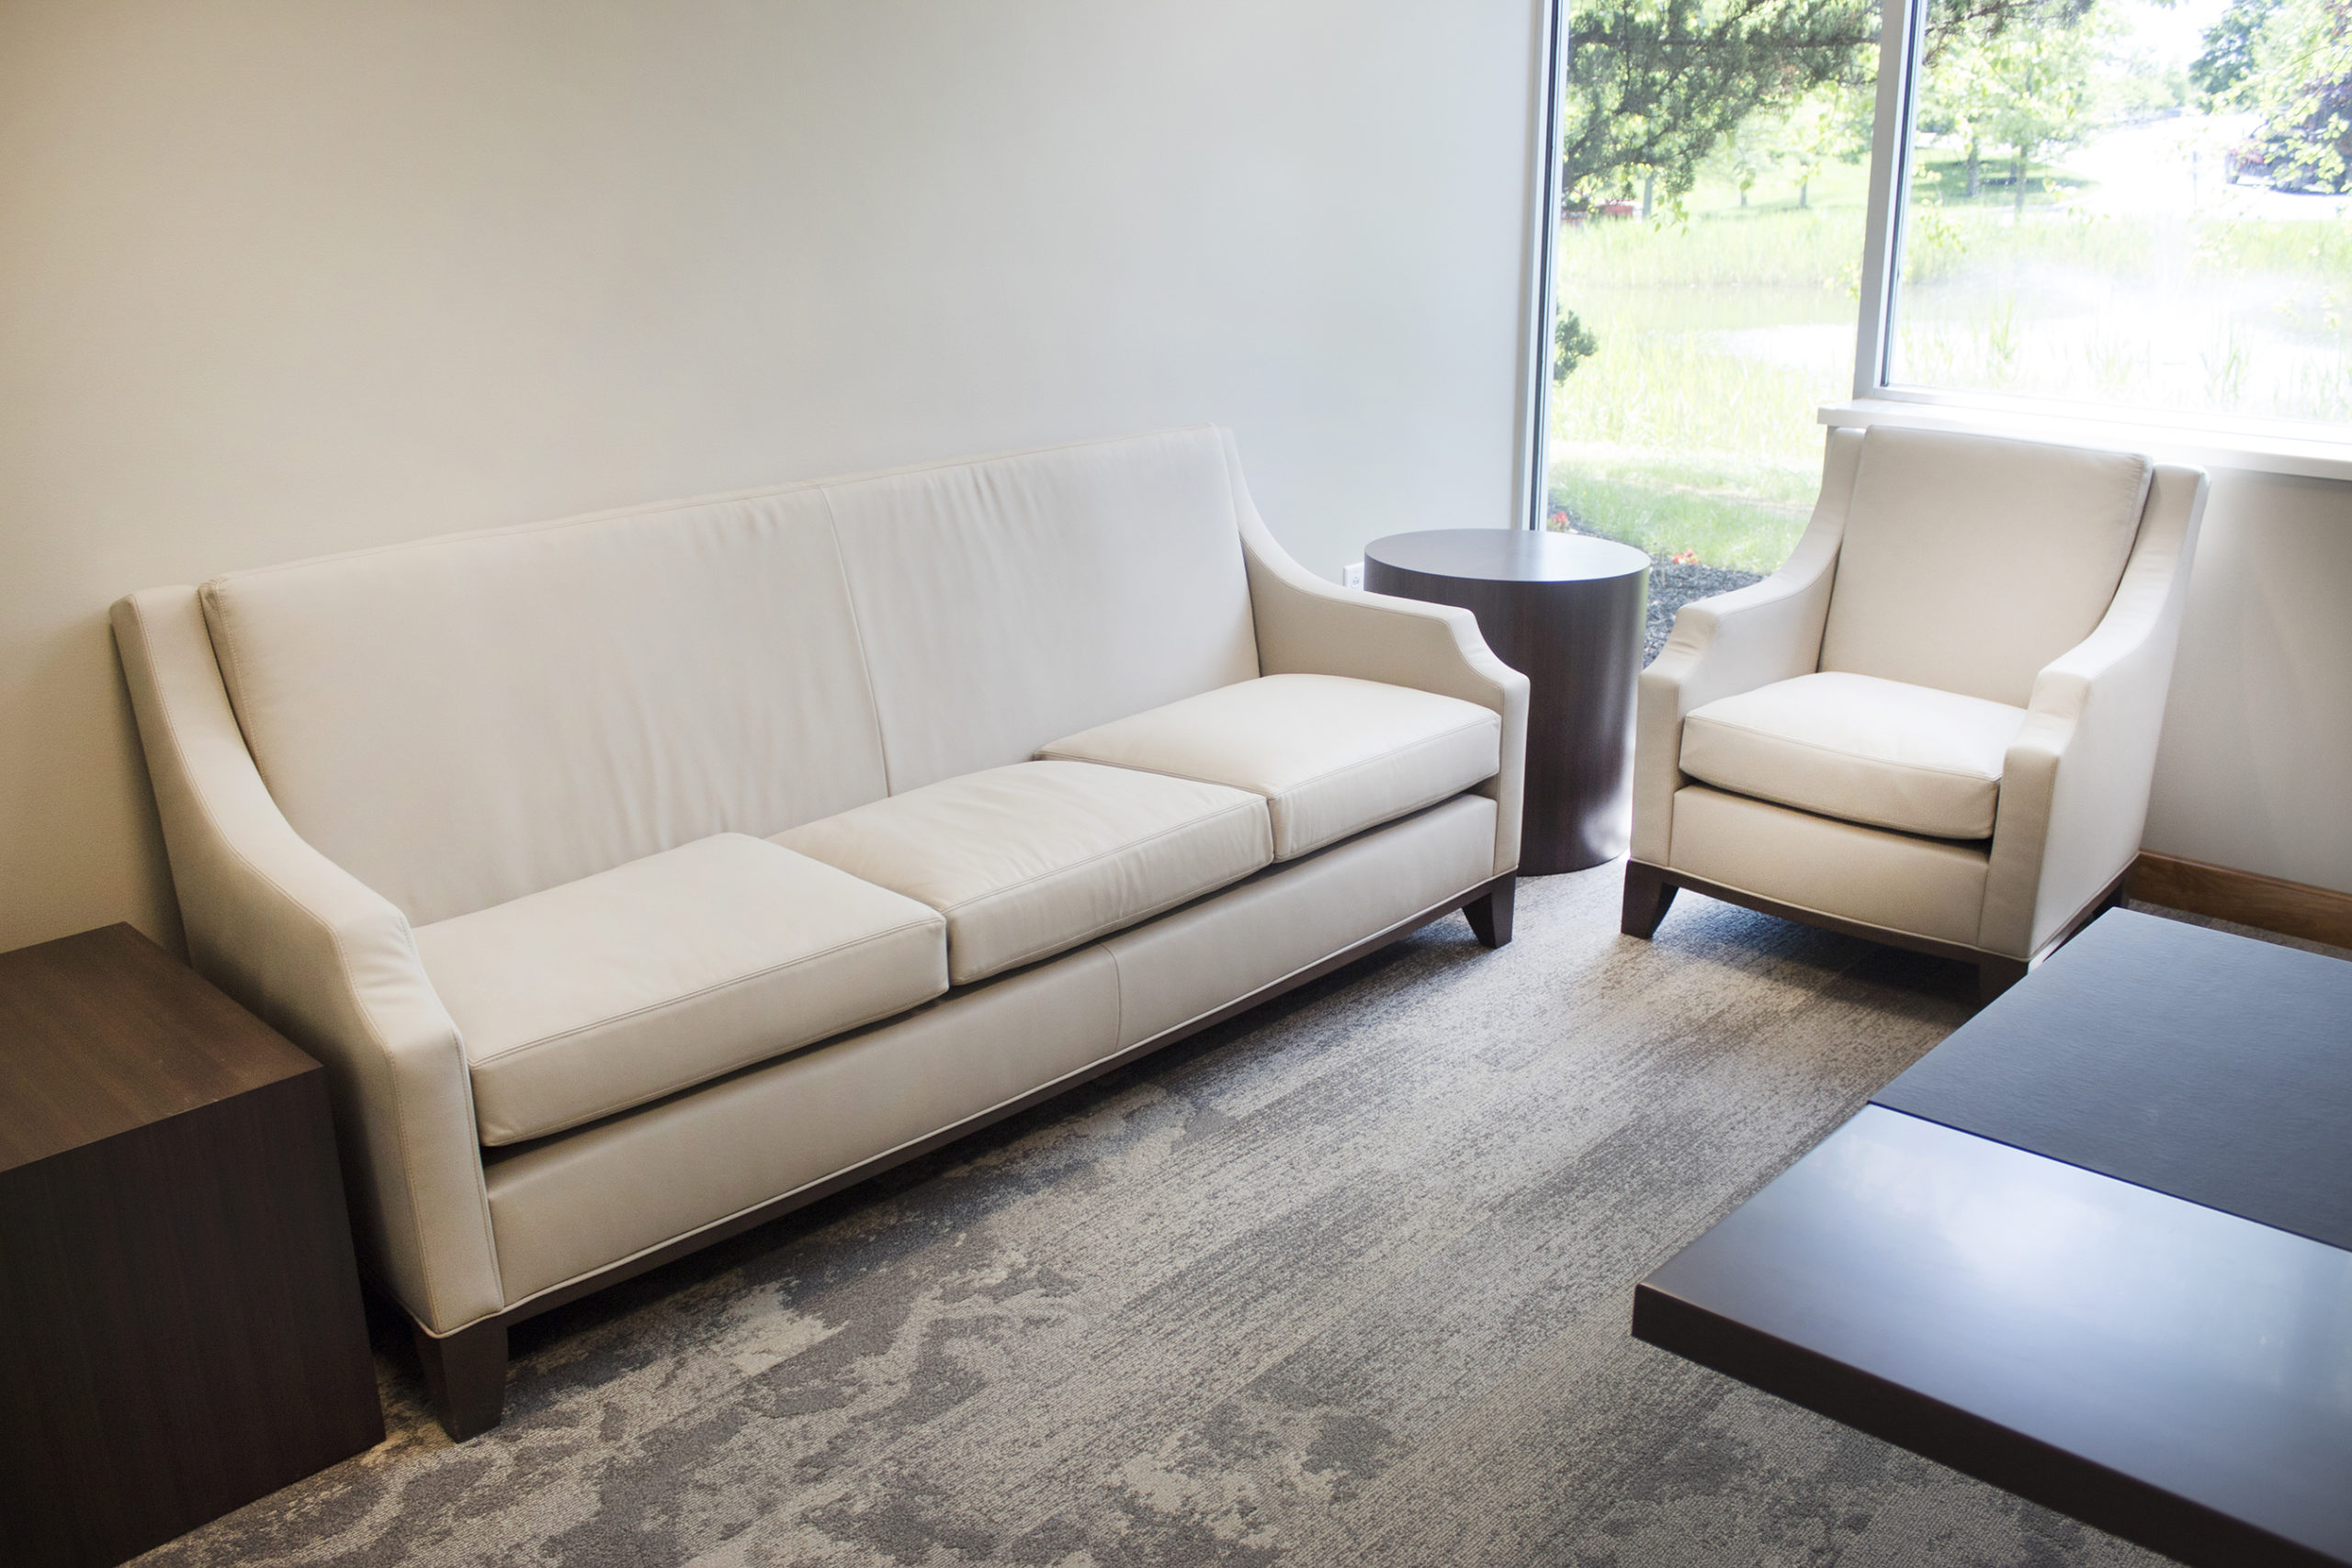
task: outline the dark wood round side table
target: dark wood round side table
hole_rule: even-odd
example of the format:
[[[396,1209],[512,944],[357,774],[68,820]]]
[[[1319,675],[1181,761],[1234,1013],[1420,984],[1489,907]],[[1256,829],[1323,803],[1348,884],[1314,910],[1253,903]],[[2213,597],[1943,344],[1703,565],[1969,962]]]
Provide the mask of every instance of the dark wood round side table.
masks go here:
[[[1625,853],[1630,835],[1631,731],[1646,604],[1648,557],[1634,547],[1607,540],[1539,531],[1484,527],[1407,533],[1375,540],[1363,552],[1367,591],[1467,608],[1475,614],[1490,650],[1531,680],[1521,874],[1534,875],[1586,869]]]

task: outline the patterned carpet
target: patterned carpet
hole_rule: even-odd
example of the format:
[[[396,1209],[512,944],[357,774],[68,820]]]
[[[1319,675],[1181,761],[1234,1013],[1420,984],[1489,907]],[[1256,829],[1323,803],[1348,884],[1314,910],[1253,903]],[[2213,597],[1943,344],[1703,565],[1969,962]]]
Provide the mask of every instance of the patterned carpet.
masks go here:
[[[1972,1010],[1973,974],[1685,896],[1650,944],[1618,935],[1614,867],[1521,884],[1518,942],[1488,954],[1457,917],[1351,970],[849,1195],[522,1327],[504,1426],[454,1448],[423,1413],[416,1369],[388,1325],[378,1336],[391,1436],[379,1448],[150,1554],[146,1563],[1178,1564],[2142,1565],[2158,1558],[1629,1339],[1631,1284],[1803,1152]]]

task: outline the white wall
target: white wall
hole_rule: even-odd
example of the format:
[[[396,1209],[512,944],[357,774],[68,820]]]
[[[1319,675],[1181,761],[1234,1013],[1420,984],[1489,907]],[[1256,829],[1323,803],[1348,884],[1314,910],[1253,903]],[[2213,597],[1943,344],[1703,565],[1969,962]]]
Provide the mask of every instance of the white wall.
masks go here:
[[[2147,849],[2352,893],[2352,483],[2216,471],[2191,581],[2190,596],[2143,842]]]
[[[0,30],[0,949],[123,918],[169,937],[168,886],[103,612],[126,590],[382,541],[865,467],[1211,419],[1236,427],[1262,511],[1305,563],[1329,574],[1383,532],[1510,521],[1538,0],[6,0]]]

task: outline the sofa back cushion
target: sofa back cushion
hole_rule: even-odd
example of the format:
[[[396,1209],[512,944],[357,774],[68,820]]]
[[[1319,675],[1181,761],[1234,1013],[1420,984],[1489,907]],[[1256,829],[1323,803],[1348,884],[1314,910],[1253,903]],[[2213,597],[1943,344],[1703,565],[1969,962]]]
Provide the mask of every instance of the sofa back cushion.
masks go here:
[[[424,924],[486,908],[720,832],[763,836],[880,797],[888,790],[876,723],[822,491],[800,488],[458,536],[232,574],[206,583],[201,595],[218,658],[248,745],[277,804],[306,840]]]
[[[1204,427],[896,472],[827,488],[879,717],[890,791],[895,794],[969,772],[1022,761],[1052,739],[1259,674],[1247,580],[1224,444],[1216,429]]]
[[[200,593],[217,656],[248,746],[277,805],[306,840],[424,924],[486,908],[718,833],[766,836],[941,778],[1023,760],[1056,738],[1258,673],[1246,579],[1222,438],[1207,427],[741,494],[438,539],[226,575]]]
[[[2106,613],[2137,534],[2153,470],[2143,457],[1990,437],[1875,426],[1864,437],[1832,592],[1819,670],[1854,672],[2024,707],[2039,671],[2087,637]]]

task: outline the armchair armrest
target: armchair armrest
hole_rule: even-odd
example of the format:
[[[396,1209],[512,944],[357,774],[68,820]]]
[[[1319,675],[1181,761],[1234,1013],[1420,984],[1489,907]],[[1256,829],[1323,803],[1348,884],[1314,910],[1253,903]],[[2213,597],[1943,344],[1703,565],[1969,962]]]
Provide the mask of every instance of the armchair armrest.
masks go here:
[[[1660,655],[1638,678],[1632,858],[1655,865],[1669,866],[1672,796],[1685,781],[1679,765],[1682,720],[1709,702],[1814,671],[1817,666],[1835,570],[1862,445],[1860,430],[1837,429],[1826,438],[1823,485],[1810,523],[1787,561],[1770,576],[1751,586],[1683,605]]]
[[[151,589],[117,602],[110,615],[152,779],[194,966],[324,1065],[362,1252],[405,1306],[429,1329],[444,1335],[503,1307],[461,1038],[423,970],[403,913],[303,841],[279,811],[254,764],[226,694],[194,589]]]
[[[1496,875],[1516,870],[1520,857],[1528,680],[1490,652],[1469,610],[1339,588],[1300,568],[1264,526],[1248,495],[1227,432],[1227,457],[1247,567],[1261,674],[1314,673],[1344,676],[1423,690],[1477,704],[1498,713],[1501,725],[1498,773],[1477,791],[1497,800]]]
[[[2209,487],[2205,474],[2195,468],[2161,466],[2155,470],[2140,532],[2108,612],[2088,637],[2039,672],[2023,727],[2006,753],[1978,946],[2011,956],[2029,959],[2133,861],[2140,846],[2193,557]]]

